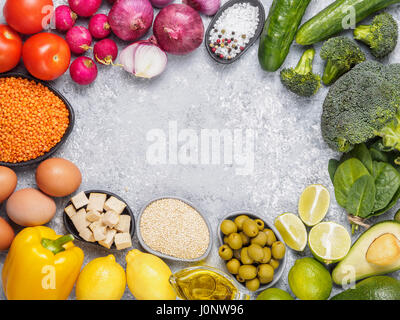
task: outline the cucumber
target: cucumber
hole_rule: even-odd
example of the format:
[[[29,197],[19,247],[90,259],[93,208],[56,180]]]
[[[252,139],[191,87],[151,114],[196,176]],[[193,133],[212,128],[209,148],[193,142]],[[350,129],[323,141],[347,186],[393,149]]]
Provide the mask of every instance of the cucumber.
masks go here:
[[[303,16],[311,0],[274,0],[271,6],[268,17],[265,23],[261,36],[258,54],[260,65],[264,70],[274,72],[282,65],[287,55]]]
[[[343,21],[346,22],[351,12],[356,12],[356,23],[357,23],[371,15],[373,13],[385,8],[390,5],[397,3],[400,3],[400,0],[337,0],[301,26],[296,36],[296,42],[301,45],[310,45],[328,38],[345,29]]]

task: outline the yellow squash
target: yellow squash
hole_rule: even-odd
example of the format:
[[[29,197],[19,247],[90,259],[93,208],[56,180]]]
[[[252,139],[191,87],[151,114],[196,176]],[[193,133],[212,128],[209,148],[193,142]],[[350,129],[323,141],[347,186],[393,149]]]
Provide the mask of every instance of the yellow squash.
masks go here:
[[[67,299],[79,274],[83,262],[84,256],[83,251],[72,243],[74,239],[72,235],[61,236],[56,234],[54,230],[43,226],[24,228],[15,238],[8,253],[2,272],[2,277],[3,289],[8,300],[62,300]]]

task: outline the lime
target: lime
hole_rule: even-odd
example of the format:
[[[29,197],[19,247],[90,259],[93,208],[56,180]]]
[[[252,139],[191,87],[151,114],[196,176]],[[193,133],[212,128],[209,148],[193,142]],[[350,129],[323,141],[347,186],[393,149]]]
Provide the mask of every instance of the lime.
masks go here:
[[[277,288],[268,288],[260,293],[256,299],[257,300],[294,300],[294,298],[287,292],[281,289]]]
[[[295,215],[291,213],[285,213],[275,218],[275,226],[281,235],[284,241],[288,246],[294,250],[299,251],[303,251],[307,243],[307,232],[305,226],[301,220]]]
[[[313,227],[310,231],[308,242],[310,249],[314,256],[320,261],[328,264],[340,261],[346,256],[350,249],[351,245],[351,238],[347,230],[343,226],[333,222],[322,222]]]
[[[303,222],[308,226],[313,226],[322,221],[326,214],[329,208],[330,200],[330,195],[328,190],[324,186],[317,184],[313,184],[305,188],[300,197],[298,205],[298,209],[299,215]]]
[[[331,276],[327,269],[318,261],[307,256],[306,258],[298,259],[289,272],[288,279],[290,288],[297,298],[304,300],[325,300],[329,298],[332,288],[332,281]]]

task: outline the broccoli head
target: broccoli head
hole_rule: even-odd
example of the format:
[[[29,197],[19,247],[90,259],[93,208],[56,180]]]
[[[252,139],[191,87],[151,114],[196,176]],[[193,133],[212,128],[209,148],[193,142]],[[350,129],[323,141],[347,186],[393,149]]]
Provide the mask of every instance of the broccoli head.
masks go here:
[[[312,66],[315,54],[315,49],[310,49],[305,51],[296,67],[294,68],[283,69],[280,75],[281,81],[286,88],[298,95],[305,97],[309,97],[317,93],[321,85],[321,80],[320,76],[312,72]]]
[[[328,145],[333,149],[342,152],[348,152],[356,145],[381,136],[383,145],[387,148],[400,150],[400,76],[393,77],[394,70],[400,71],[400,64],[395,64],[386,66],[377,62],[367,61],[358,65],[338,80],[330,89],[324,102],[321,123],[322,136]]]
[[[337,79],[356,65],[366,60],[365,54],[361,50],[357,44],[352,40],[348,38],[343,36],[338,36],[340,37],[335,37],[328,40],[324,43],[321,49],[320,55],[323,60],[326,60],[326,64],[322,80],[324,84],[329,85],[335,82]]]
[[[394,50],[397,44],[398,38],[398,25],[395,19],[389,13],[383,13],[376,16],[373,20],[371,25],[361,25],[356,28],[354,32],[354,38],[365,43],[370,47],[372,55],[379,59],[384,58]]]

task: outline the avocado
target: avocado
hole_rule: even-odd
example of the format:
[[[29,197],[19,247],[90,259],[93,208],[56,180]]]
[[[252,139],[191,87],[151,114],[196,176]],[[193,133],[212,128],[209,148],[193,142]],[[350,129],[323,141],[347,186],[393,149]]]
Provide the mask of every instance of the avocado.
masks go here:
[[[374,276],[361,281],[362,282],[357,283],[355,289],[348,289],[334,296],[333,296],[331,300],[400,300],[400,281],[388,276]]]
[[[332,278],[335,283],[339,285],[346,283],[352,282],[372,276],[386,274],[400,269],[400,223],[396,221],[391,220],[378,223],[366,230],[355,242],[347,255],[335,268],[332,273]]]

